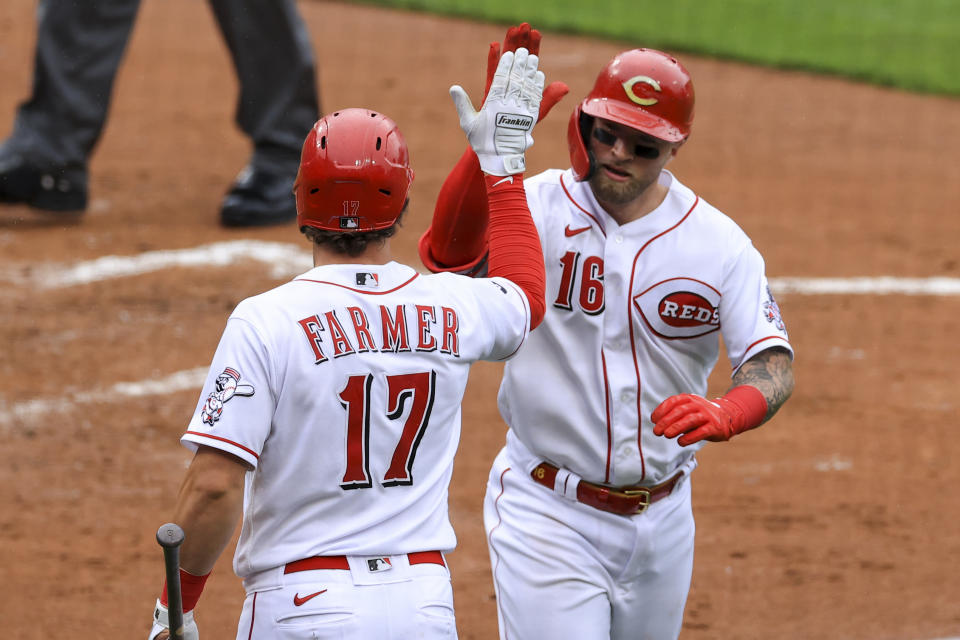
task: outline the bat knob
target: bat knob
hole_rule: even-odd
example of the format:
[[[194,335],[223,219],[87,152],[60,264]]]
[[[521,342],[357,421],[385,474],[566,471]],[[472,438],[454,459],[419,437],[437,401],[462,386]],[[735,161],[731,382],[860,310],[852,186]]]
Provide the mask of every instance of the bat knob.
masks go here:
[[[159,528],[156,535],[156,539],[161,546],[167,548],[175,548],[180,546],[184,540],[184,533],[181,527],[174,523],[166,523]]]

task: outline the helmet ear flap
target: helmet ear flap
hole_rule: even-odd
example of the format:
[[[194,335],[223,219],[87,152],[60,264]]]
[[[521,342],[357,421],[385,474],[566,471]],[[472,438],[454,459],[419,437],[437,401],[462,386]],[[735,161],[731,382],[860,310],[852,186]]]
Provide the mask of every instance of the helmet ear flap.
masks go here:
[[[576,180],[581,181],[587,180],[593,175],[596,165],[596,161],[592,153],[588,149],[586,143],[586,137],[589,133],[593,123],[593,118],[582,110],[582,105],[578,105],[572,114],[568,126],[568,146],[571,160],[571,164]]]

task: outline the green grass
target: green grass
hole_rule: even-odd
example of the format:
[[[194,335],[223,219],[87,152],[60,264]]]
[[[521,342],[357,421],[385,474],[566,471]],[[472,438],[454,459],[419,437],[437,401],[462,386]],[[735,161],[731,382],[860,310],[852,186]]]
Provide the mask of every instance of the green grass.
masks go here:
[[[960,96],[960,4],[958,0],[529,0],[361,0],[366,3],[452,15],[506,24],[526,21],[543,30],[593,35],[623,42],[625,47],[648,46],[778,67],[829,73],[917,92]]]

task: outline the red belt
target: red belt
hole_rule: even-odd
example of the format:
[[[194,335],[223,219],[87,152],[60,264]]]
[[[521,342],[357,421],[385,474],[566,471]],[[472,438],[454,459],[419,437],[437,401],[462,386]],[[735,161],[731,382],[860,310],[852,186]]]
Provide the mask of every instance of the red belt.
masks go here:
[[[349,570],[350,566],[347,557],[342,556],[316,556],[303,559],[286,564],[284,574],[313,570],[325,570],[336,569]],[[442,553],[438,551],[427,551],[406,554],[410,565],[425,564],[435,564],[446,566]]]
[[[577,501],[600,510],[621,515],[633,515],[643,513],[649,505],[656,502],[669,495],[683,473],[678,473],[670,479],[652,487],[633,486],[629,487],[611,487],[580,480],[577,489]],[[535,481],[553,490],[556,476],[560,469],[543,461],[530,473]]]

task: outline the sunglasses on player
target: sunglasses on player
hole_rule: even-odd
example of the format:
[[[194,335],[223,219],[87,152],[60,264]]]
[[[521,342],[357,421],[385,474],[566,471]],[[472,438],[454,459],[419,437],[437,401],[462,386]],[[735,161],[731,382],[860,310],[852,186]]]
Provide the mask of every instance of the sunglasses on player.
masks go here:
[[[594,125],[592,132],[592,137],[600,143],[606,146],[613,146],[620,138],[616,134],[609,130]],[[659,157],[660,153],[660,149],[651,145],[640,143],[635,143],[633,150],[634,155],[641,158],[652,159]]]

